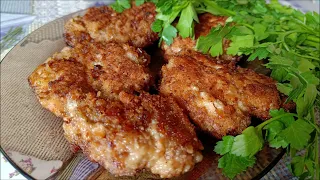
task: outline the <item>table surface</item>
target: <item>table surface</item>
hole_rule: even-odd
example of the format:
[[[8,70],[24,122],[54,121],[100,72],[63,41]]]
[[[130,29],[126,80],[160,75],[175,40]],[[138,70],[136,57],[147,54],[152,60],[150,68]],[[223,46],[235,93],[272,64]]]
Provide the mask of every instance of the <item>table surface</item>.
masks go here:
[[[76,1],[72,0],[52,0],[48,1],[44,0],[1,0],[1,13],[13,14],[12,16],[20,14],[20,15],[24,15],[33,16],[33,22],[25,25],[24,28],[24,32],[21,38],[27,35],[46,23],[63,16],[92,6],[106,4],[112,2],[112,0],[103,0],[99,1],[89,0],[80,0]],[[262,179],[294,179],[286,166],[285,162],[288,160],[284,156],[279,162],[269,173],[265,175]],[[24,177],[17,172],[9,163],[7,163],[1,153],[1,179],[7,179],[8,176],[11,179],[23,179]],[[301,1],[289,1],[290,4],[305,11],[308,10],[319,11],[319,0],[307,0]],[[11,49],[1,50],[1,61],[5,55]],[[81,158],[77,158],[77,162],[81,162]],[[288,3],[283,0],[284,4]],[[3,20],[1,17],[1,23]]]

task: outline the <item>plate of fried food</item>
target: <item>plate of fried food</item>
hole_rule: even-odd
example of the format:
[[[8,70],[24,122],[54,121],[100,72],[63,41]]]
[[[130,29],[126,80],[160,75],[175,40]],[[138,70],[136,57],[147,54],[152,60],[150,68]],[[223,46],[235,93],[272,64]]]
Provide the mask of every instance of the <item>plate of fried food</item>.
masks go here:
[[[99,164],[102,170],[97,179],[235,179],[260,179],[280,160],[286,151],[292,160],[289,165],[294,176],[319,179],[318,145],[319,131],[317,109],[319,102],[319,14],[312,12],[303,13],[290,7],[283,6],[277,1],[266,2],[262,0],[248,1],[203,0],[199,1],[138,1],[118,0],[110,5],[90,8],[53,21],[33,32],[12,49],[1,64],[1,147],[4,153],[9,149],[45,160],[61,160],[64,164],[54,176],[58,177],[70,165],[75,152],[81,152],[91,161]]]

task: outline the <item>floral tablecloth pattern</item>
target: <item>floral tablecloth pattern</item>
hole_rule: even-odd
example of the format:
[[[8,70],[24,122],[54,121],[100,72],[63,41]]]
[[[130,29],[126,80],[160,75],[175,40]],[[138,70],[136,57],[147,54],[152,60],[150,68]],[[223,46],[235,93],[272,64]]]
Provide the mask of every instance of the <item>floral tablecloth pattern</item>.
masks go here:
[[[24,155],[23,155],[18,152],[10,151],[6,151],[7,154],[10,158],[12,160],[22,169],[33,177],[37,179],[45,179],[49,177],[55,173],[63,165],[62,161],[47,161],[41,160],[37,158]],[[19,173],[8,161],[1,153],[1,178],[2,180],[9,179],[27,179]]]

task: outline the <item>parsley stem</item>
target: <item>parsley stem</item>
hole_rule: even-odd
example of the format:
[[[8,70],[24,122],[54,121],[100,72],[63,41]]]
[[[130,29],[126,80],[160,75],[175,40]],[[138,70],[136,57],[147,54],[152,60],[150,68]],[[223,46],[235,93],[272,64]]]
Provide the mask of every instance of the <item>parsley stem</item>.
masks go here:
[[[285,113],[287,114],[283,114],[270,119],[262,123],[256,127],[258,131],[262,131],[260,130],[266,125],[274,121],[287,116],[291,116],[298,117],[296,114],[290,113]]]
[[[307,45],[315,47],[319,47],[319,43],[308,40],[307,40],[302,43],[305,45]]]
[[[293,67],[287,67],[290,72],[291,70],[291,73],[295,75],[295,76],[299,78],[300,82],[305,85],[309,84],[308,83],[308,80],[304,77],[302,76],[298,73],[293,71],[292,68]]]
[[[213,9],[218,10],[219,13],[219,11],[224,15],[231,16],[235,16],[236,14],[237,13],[231,10],[220,7],[218,4],[210,0],[203,0],[207,6],[211,7]],[[210,12],[210,9],[211,8],[206,8],[208,9],[204,9],[204,11]],[[211,12],[213,15],[214,13]]]
[[[308,45],[315,47],[318,47],[319,46],[319,42],[320,42],[319,38],[318,38],[314,36],[308,36],[306,41],[303,42],[303,44]],[[286,37],[290,35],[290,34],[297,33],[305,33],[309,34],[309,32],[303,31],[289,31],[285,33],[282,37],[282,41],[284,46],[287,51],[290,51],[290,49],[288,45],[287,45],[285,41]],[[311,39],[308,39],[309,38]]]
[[[319,43],[320,42],[320,38],[312,35],[308,36],[307,35],[307,40],[314,41],[314,42],[318,42]]]
[[[285,37],[283,37],[282,41],[284,42],[282,43],[287,51],[291,51],[290,50],[288,46],[285,41]]]
[[[254,33],[254,27],[248,24],[244,23],[240,23],[237,25],[242,25],[247,27],[250,28]]]
[[[310,124],[310,125],[314,127],[317,133],[320,133],[320,130],[318,126],[313,122],[308,124]]]
[[[285,40],[285,38],[289,35],[293,33],[297,33],[297,31],[288,31],[290,32],[286,32],[282,37],[282,40],[283,44],[287,51],[290,51],[290,49],[286,43]]]
[[[293,51],[291,51],[291,53],[297,55],[297,56],[309,59],[313,59],[314,60],[320,61],[320,58],[315,57],[311,56],[307,56],[301,55]]]
[[[314,37],[315,38],[317,38],[317,36],[314,36],[314,33],[310,33],[309,31],[297,30],[293,30],[291,31],[287,31],[286,33],[290,34],[293,33],[301,33],[308,34]],[[267,32],[272,35],[280,35],[284,33],[286,32]]]
[[[292,18],[287,18],[285,19],[291,20],[302,26],[303,28],[314,34],[314,33],[313,29],[309,27],[302,22],[296,19],[291,17]]]

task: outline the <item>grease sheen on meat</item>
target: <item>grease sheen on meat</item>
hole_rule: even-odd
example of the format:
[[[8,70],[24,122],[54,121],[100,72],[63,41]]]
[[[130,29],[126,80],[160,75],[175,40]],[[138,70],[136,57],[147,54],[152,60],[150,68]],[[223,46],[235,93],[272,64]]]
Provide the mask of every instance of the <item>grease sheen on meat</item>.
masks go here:
[[[176,36],[178,37],[174,38],[173,42],[169,47],[164,41],[161,46],[161,47],[164,51],[165,58],[167,59],[172,55],[191,55],[195,53],[196,51],[195,47],[197,39],[201,36],[205,36],[209,34],[210,30],[214,27],[218,26],[219,24],[223,26],[224,25],[227,18],[228,17],[220,16],[216,16],[208,13],[204,13],[204,14],[199,15],[199,23],[197,23],[196,22],[194,32],[195,30],[195,37],[194,39],[189,37],[187,38],[183,38],[180,36]],[[230,41],[225,39],[223,41],[223,54],[217,57],[210,57],[211,59],[220,63],[224,63],[237,62],[240,58],[236,56],[227,55],[226,53],[228,46],[229,48]]]
[[[124,10],[122,13],[118,13],[111,8],[107,6],[95,7],[89,8],[86,13],[83,17],[76,17],[68,21],[65,26],[65,39],[68,45],[73,46],[78,43],[89,42],[93,40],[97,42],[108,42],[127,43],[136,47],[145,47],[150,45],[158,39],[158,35],[151,30],[151,26],[154,20],[156,15],[155,6],[153,3],[145,3],[139,6],[135,6],[135,3],[132,3],[132,8]]]
[[[160,92],[165,95],[174,97],[179,103],[183,107],[187,110],[193,122],[203,130],[208,132],[220,139],[227,134],[236,135],[241,133],[250,123],[250,116],[254,116],[263,119],[267,119],[270,117],[269,112],[270,109],[280,109],[280,97],[274,81],[270,78],[266,76],[258,74],[251,70],[238,67],[231,65],[220,64],[199,53],[192,56],[171,56],[168,60],[168,64],[162,68],[162,79],[160,88]]]
[[[86,70],[86,66],[72,58],[67,59],[50,59],[44,64],[39,66],[29,77],[29,83],[34,90],[41,104],[55,114],[65,120],[63,126],[67,140],[71,143],[80,147],[91,160],[99,163],[109,171],[115,175],[133,175],[145,168],[150,169],[152,173],[157,174],[164,178],[168,178],[181,175],[181,174],[191,170],[196,163],[202,161],[202,156],[200,152],[203,148],[194,131],[194,127],[189,121],[187,117],[173,99],[156,95],[150,95],[142,92],[140,96],[136,96],[123,92],[119,93],[119,101],[100,97],[98,92],[93,88],[88,80]]]

